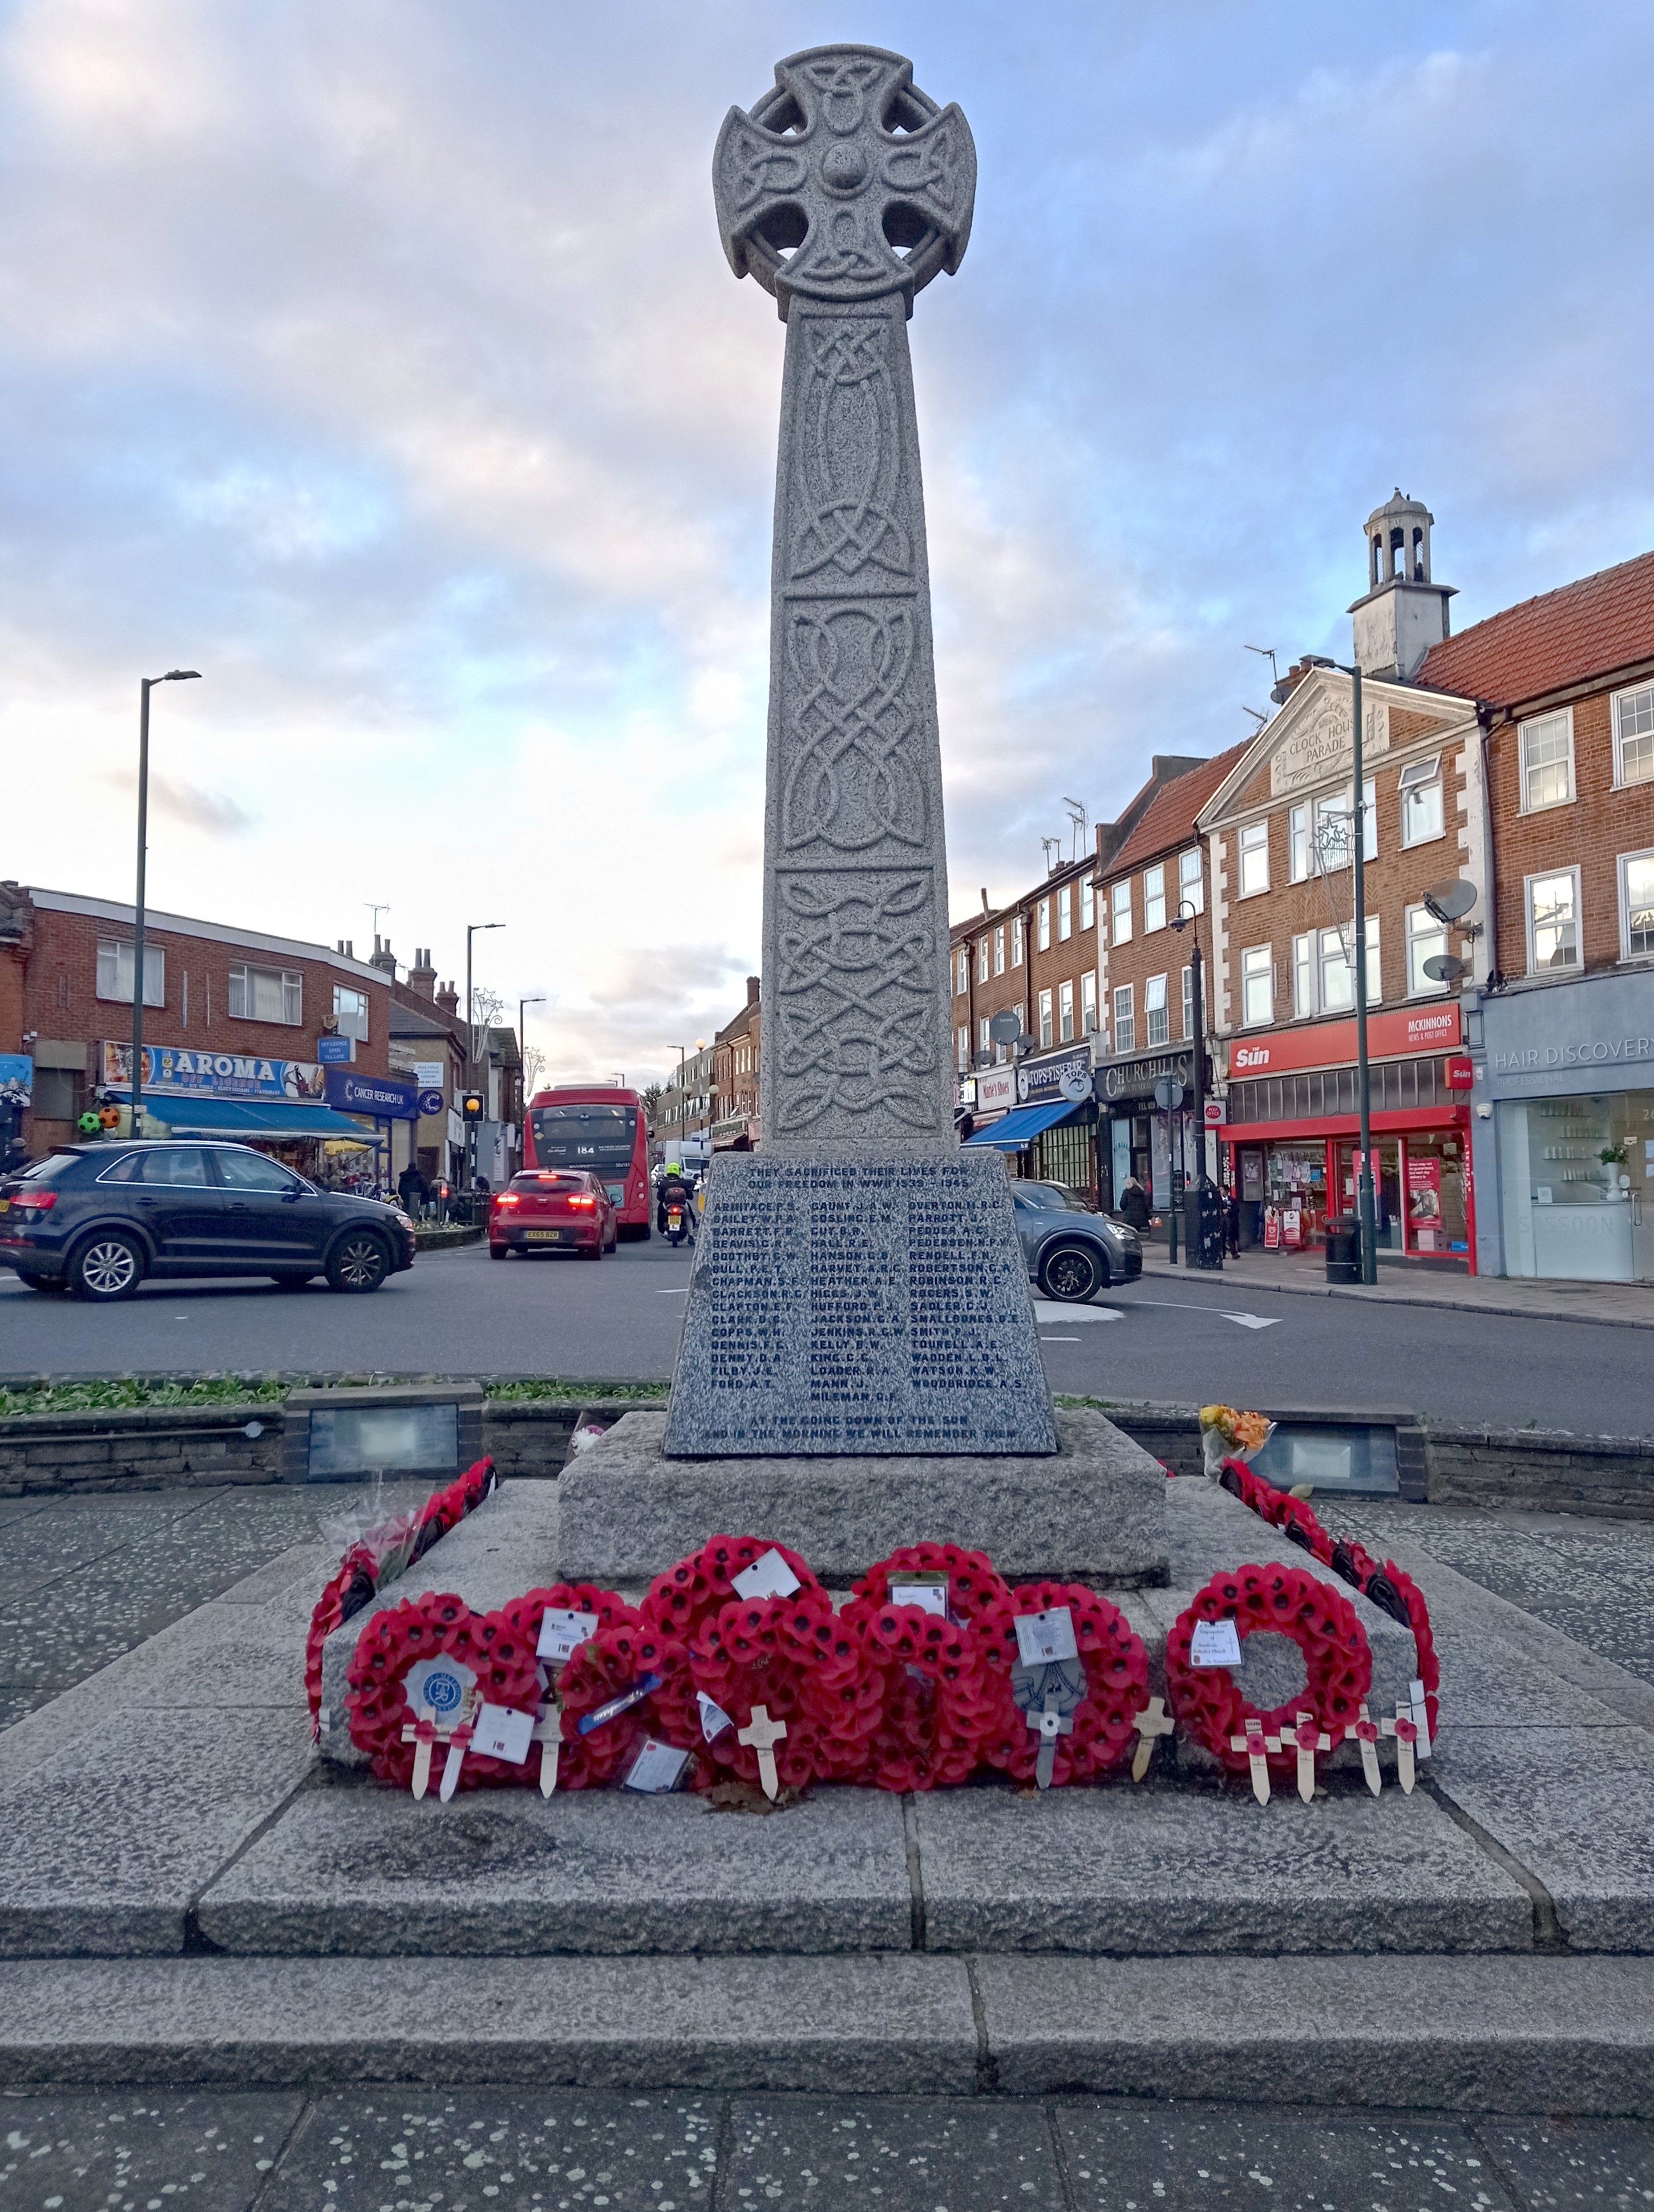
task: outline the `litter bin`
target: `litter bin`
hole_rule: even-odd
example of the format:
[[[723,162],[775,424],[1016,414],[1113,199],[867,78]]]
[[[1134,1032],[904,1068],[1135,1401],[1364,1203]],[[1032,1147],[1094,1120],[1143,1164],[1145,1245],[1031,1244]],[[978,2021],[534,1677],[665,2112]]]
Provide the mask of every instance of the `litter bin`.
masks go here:
[[[1359,1218],[1353,1217],[1329,1218],[1325,1229],[1327,1280],[1331,1284],[1359,1284],[1360,1280]]]

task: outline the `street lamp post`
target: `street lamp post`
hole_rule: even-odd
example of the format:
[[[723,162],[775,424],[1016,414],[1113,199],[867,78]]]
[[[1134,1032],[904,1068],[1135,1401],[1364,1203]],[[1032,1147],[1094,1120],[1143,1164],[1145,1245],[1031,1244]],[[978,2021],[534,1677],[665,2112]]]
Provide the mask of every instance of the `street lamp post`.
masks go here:
[[[467,1090],[476,1088],[477,1053],[472,1002],[473,980],[472,941],[477,933],[505,927],[504,923],[467,925],[466,937]],[[475,1161],[476,1147],[475,1122],[469,1123],[467,1150],[467,1188],[475,1188]]]
[[[685,1074],[687,1047],[681,1044],[677,1048],[679,1053],[679,1072],[678,1087],[678,1103],[677,1116],[680,1145],[686,1132]]]
[[[1195,1171],[1192,1178],[1186,1174],[1184,1196],[1185,1266],[1208,1269],[1222,1267],[1222,1237],[1213,1241],[1206,1234],[1201,1216],[1207,1209],[1206,1196],[1211,1187],[1206,1167],[1203,963],[1198,933],[1198,908],[1188,900],[1182,902],[1171,926],[1180,933],[1186,927],[1191,930],[1192,1115],[1196,1156]]]
[[[173,681],[199,680],[199,672],[173,670],[158,678],[141,678],[137,836],[130,1123],[132,1138],[141,1138],[143,1113],[143,1040],[146,930],[147,810],[149,765],[149,694],[156,684]]]
[[[522,1079],[521,1111],[526,1121],[528,1102],[526,1066],[526,1049],[524,1011],[527,1004],[546,1003],[547,994],[534,994],[520,998],[518,1036]],[[519,1155],[526,1161],[526,1135],[520,1129],[520,1136],[522,1139]]]

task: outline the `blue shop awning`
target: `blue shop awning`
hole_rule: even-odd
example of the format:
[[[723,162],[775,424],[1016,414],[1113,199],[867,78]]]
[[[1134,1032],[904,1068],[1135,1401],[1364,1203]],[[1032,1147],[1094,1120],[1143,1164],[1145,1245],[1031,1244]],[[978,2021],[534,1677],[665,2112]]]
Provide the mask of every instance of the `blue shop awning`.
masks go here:
[[[976,1131],[968,1141],[970,1145],[982,1146],[1012,1152],[1025,1150],[1040,1133],[1080,1110],[1073,1102],[1063,1100],[1054,1103],[1020,1107],[1009,1112],[1002,1119]]]
[[[179,1136],[204,1136],[252,1141],[261,1139],[349,1139],[370,1148],[383,1140],[378,1133],[329,1107],[271,1101],[231,1100],[145,1091],[144,1112]],[[130,1103],[130,1091],[109,1094],[122,1103]]]

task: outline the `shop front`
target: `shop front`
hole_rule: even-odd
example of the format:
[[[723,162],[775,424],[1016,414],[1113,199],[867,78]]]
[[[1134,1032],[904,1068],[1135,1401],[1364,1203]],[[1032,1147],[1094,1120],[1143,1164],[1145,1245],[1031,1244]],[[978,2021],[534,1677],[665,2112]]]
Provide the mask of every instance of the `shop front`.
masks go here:
[[[1359,1162],[1355,1023],[1345,1020],[1231,1041],[1226,1104],[1227,1184],[1237,1200],[1241,1247],[1292,1252],[1324,1245],[1328,1220],[1355,1214]],[[1369,1021],[1370,1090],[1377,1239],[1379,1255],[1476,1272],[1468,1060],[1459,1051],[1462,1018],[1456,1000],[1372,1013]]]
[[[1026,1179],[1059,1182],[1079,1191],[1096,1203],[1098,1189],[1097,1125],[1092,1054],[1087,1043],[1034,1056],[1014,1066],[983,1070],[976,1078],[978,1105],[976,1132],[969,1141],[1005,1152],[1015,1174]]]
[[[1166,1217],[1194,1157],[1192,1125],[1187,1108],[1162,1104],[1161,1099],[1189,1096],[1193,1079],[1193,1053],[1186,1044],[1183,1048],[1110,1060],[1098,1071],[1094,1084],[1104,1118],[1098,1126],[1107,1185],[1104,1211],[1117,1208],[1126,1182],[1134,1175],[1147,1194],[1155,1217],[1149,1233],[1164,1240],[1167,1235]]]
[[[1498,1193],[1498,1204],[1483,1206],[1479,1227],[1482,1271],[1515,1276],[1596,1281],[1654,1281],[1654,972],[1640,969],[1512,991],[1487,998],[1471,1018],[1476,1158],[1483,1191]]]
[[[315,1064],[146,1045],[143,1048],[143,1117],[146,1133],[153,1137],[205,1137],[248,1144],[324,1187],[347,1187],[376,1179],[375,1159],[384,1139],[328,1102],[328,1075],[349,1073]],[[131,1106],[131,1044],[106,1040],[98,1048],[103,1097],[116,1106]]]

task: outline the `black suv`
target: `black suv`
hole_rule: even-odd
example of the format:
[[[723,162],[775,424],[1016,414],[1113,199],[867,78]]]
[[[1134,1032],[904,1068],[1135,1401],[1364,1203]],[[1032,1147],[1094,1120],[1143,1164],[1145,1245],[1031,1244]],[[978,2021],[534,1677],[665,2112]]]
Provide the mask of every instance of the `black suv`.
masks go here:
[[[386,1204],[322,1191],[262,1153],[235,1144],[156,1141],[134,1145],[104,1142],[60,1149],[0,1182],[0,1265],[9,1265],[36,1291],[72,1291],[89,1301],[107,1302],[130,1296],[144,1277],[268,1275],[283,1285],[301,1285],[323,1272],[335,1291],[375,1291],[389,1274],[412,1266],[416,1243],[409,1217]]]

